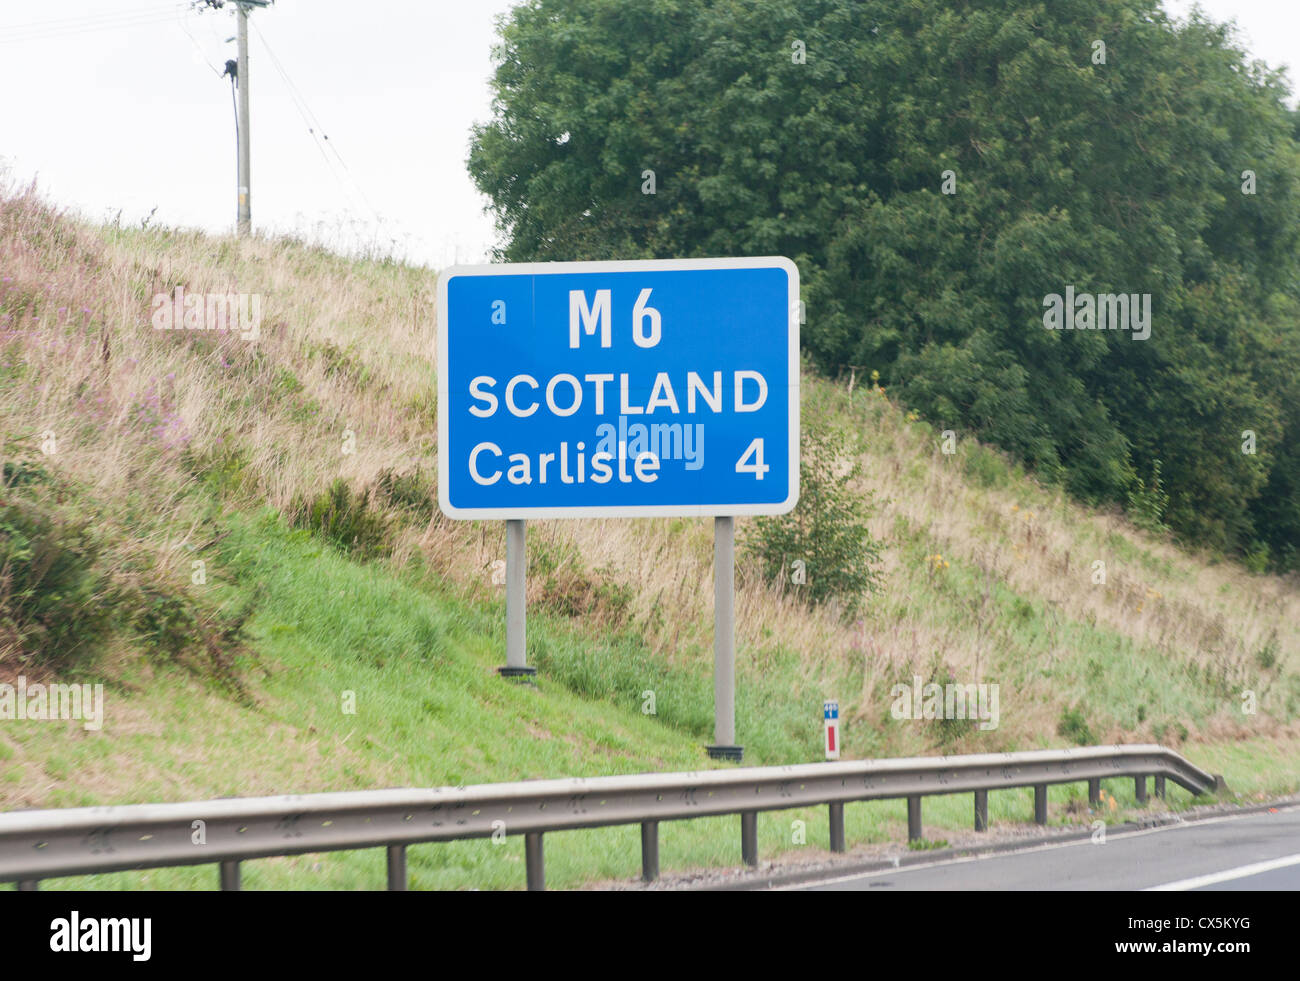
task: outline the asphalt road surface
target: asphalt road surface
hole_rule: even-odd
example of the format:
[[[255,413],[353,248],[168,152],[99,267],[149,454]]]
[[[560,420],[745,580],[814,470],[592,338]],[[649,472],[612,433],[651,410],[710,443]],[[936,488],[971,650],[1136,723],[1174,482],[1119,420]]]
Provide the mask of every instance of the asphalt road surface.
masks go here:
[[[805,890],[1177,890],[1300,890],[1300,806],[1243,816],[1221,817],[1125,833],[1109,833],[1103,844],[1088,840],[1031,847],[1022,851],[944,861],[888,870],[831,877],[796,887]]]

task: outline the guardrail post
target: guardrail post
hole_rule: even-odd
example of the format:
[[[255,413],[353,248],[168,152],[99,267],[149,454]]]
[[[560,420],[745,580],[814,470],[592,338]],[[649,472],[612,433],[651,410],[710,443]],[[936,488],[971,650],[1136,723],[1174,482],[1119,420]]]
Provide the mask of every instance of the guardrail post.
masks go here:
[[[659,854],[658,821],[646,821],[641,823],[642,881],[647,882],[653,881],[659,877]]]
[[[909,841],[919,840],[923,838],[922,827],[921,797],[917,795],[907,797],[908,835]]]
[[[1135,782],[1135,797],[1138,805],[1146,805],[1148,798],[1148,792],[1147,779],[1146,775],[1141,775],[1134,778]]]
[[[406,845],[389,845],[387,849],[387,889],[391,891],[406,891],[408,887]]]
[[[17,891],[38,891],[38,880],[19,880],[17,883]]]
[[[741,815],[741,834],[742,858],[745,864],[751,867],[756,867],[758,863],[757,832],[757,811],[743,811]]]
[[[1045,825],[1047,822],[1047,785],[1044,784],[1034,785],[1034,800],[1035,822],[1040,825]]]
[[[220,890],[225,891],[239,891],[241,887],[241,873],[239,861],[228,861],[219,863],[219,872]]]
[[[539,832],[525,833],[525,856],[527,887],[528,891],[543,891],[545,887],[543,846],[543,833]]]
[[[978,832],[988,831],[988,790],[975,790],[974,795],[974,830]]]
[[[1166,798],[1166,779],[1164,775],[1160,774],[1155,776],[1154,780],[1155,784],[1155,795],[1162,800]]]
[[[844,853],[846,849],[844,815],[844,802],[830,802],[829,807],[829,831],[830,851],[837,853]]]
[[[1092,806],[1098,806],[1101,802],[1100,791],[1101,793],[1101,782],[1100,778],[1090,778],[1088,781],[1088,792],[1089,804]]]

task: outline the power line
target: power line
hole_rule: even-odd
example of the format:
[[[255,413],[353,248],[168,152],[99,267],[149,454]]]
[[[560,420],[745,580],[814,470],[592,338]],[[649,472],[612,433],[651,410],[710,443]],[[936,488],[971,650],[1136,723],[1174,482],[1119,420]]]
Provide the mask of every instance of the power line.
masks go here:
[[[323,149],[322,140],[327,144],[354,187],[358,196],[382,228],[384,221],[366,195],[363,188],[324,129],[317,117],[260,30],[254,23],[253,28],[273,65],[284,81],[294,104],[332,172],[343,187],[343,185]]]
[[[59,39],[90,33],[101,32],[165,23],[172,20],[178,8],[156,10],[150,13],[141,13],[123,16],[101,22],[83,24],[67,28],[46,29],[37,31],[30,30],[4,33],[0,33],[0,44],[10,44]]]
[[[219,78],[225,76],[211,62],[207,57],[198,41],[190,31],[186,25],[182,15],[178,14],[177,23],[180,28],[187,36],[196,50],[200,55],[208,66]]]
[[[254,29],[257,33],[274,66],[284,82],[291,99],[329,172],[338,184],[346,199],[349,194],[349,189],[325,150],[321,137],[324,133],[317,134],[317,126],[313,125],[310,110],[300,96],[281,64],[267,45],[264,37],[254,24]],[[352,210],[349,204],[346,210]]]
[[[157,12],[161,6],[156,2],[152,6],[123,9],[115,9],[110,12],[52,19],[47,21],[30,22],[26,24],[14,25],[15,30],[39,29],[64,25],[76,26],[83,23],[118,19],[118,17],[150,12]],[[163,7],[173,7],[177,6],[174,0],[168,0]],[[0,29],[6,29],[0,24]]]

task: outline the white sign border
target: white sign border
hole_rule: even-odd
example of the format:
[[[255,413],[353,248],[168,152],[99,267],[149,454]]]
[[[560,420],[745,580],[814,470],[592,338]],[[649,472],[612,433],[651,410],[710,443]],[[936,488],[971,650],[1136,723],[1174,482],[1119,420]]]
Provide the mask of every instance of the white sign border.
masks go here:
[[[799,493],[800,432],[799,427],[800,402],[799,311],[800,293],[799,270],[793,261],[783,256],[721,258],[517,263],[455,265],[441,271],[438,282],[437,305],[438,496],[440,509],[446,517],[458,520],[501,520],[612,517],[707,517],[774,515],[786,514],[796,506]],[[449,354],[447,297],[449,280],[461,275],[500,275],[504,276],[721,269],[766,268],[779,267],[787,273],[789,450],[790,454],[788,493],[784,501],[767,504],[730,505],[725,503],[694,505],[611,505],[607,506],[467,508],[455,507],[450,503],[448,470],[449,420],[447,375]]]

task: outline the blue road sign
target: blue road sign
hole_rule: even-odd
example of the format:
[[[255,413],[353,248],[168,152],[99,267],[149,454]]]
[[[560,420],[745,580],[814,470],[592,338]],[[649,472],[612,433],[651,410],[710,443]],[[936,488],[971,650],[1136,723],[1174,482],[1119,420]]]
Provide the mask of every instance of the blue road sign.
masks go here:
[[[439,501],[444,513],[456,519],[517,519],[553,517],[780,514],[792,509],[798,497],[799,284],[797,267],[786,257],[460,266],[446,270],[439,281]]]

